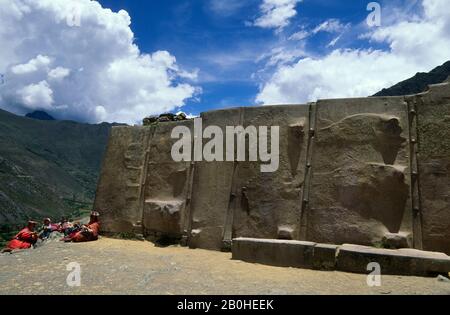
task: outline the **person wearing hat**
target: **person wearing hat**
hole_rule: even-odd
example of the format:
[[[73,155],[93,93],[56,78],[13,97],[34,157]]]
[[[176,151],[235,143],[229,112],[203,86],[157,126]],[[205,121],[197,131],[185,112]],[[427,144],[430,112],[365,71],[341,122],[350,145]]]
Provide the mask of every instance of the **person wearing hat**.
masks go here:
[[[6,247],[5,251],[10,251],[18,249],[28,249],[32,247],[36,242],[38,239],[38,235],[35,231],[36,226],[38,222],[32,221],[28,221],[27,227],[23,228],[7,245],[7,249]]]
[[[100,226],[99,221],[99,213],[94,211],[92,211],[90,216],[90,220],[88,224],[82,226],[81,230],[71,237],[65,239],[66,242],[83,242],[96,241],[98,238]]]

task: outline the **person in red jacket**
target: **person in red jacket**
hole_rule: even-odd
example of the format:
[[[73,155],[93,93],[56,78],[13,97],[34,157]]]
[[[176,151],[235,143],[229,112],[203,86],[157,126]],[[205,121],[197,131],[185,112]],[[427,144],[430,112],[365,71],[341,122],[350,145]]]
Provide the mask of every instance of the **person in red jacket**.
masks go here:
[[[65,239],[66,242],[85,242],[96,241],[98,238],[100,228],[99,219],[99,213],[94,211],[92,211],[90,216],[90,220],[88,224],[82,226],[81,230],[74,235],[70,237]]]
[[[28,249],[32,247],[37,241],[38,239],[38,235],[35,231],[35,228],[37,224],[37,222],[33,221],[29,221],[27,227],[26,227],[19,232],[8,244],[4,251],[9,251],[23,249]]]

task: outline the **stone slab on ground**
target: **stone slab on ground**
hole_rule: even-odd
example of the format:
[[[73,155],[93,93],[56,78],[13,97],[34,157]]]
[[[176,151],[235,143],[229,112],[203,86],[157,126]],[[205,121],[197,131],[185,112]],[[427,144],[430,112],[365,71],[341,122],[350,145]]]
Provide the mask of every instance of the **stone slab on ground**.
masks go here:
[[[382,274],[399,275],[432,276],[439,274],[448,274],[450,270],[450,257],[443,253],[429,252],[412,249],[402,249],[394,250],[347,244],[341,246],[308,242],[285,240],[242,238],[235,238],[232,244],[232,259],[275,266],[306,268],[322,270],[336,270],[357,273],[368,273],[367,267],[371,262],[380,264]]]
[[[235,238],[232,243],[232,257],[236,260],[240,260],[248,262],[265,264],[273,266],[290,267],[311,268],[313,264],[313,253],[316,243],[308,242],[285,240],[264,239],[246,238]]]
[[[432,276],[438,274],[448,274],[450,271],[450,257],[443,253],[429,252],[412,249],[402,249],[396,250],[384,249],[355,245],[345,244],[339,248],[337,259],[337,270],[349,272],[366,273],[368,264],[372,262],[380,263],[382,274],[410,275],[423,276]]]
[[[337,251],[339,247],[338,245],[322,244],[317,244],[314,246],[313,263],[313,268],[317,270],[335,270],[336,264],[336,257]]]

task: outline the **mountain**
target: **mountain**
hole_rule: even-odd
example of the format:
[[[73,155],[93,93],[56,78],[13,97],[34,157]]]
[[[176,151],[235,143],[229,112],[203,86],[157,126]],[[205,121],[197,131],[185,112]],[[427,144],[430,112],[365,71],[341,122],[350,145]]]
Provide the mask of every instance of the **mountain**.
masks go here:
[[[409,95],[424,92],[430,84],[436,84],[444,82],[450,75],[450,60],[442,65],[434,69],[428,73],[418,73],[413,77],[397,84],[389,88],[384,89],[373,96],[394,96]]]
[[[43,111],[34,111],[34,112],[26,114],[25,117],[40,120],[55,120],[52,116],[47,113]]]
[[[93,201],[98,177],[102,159],[112,125],[106,123],[95,125],[77,123],[72,121],[38,120],[17,116],[6,111],[0,109],[0,231],[2,226],[22,223],[29,218],[41,219],[48,216],[57,219],[62,215],[66,215],[83,208],[89,208]]]

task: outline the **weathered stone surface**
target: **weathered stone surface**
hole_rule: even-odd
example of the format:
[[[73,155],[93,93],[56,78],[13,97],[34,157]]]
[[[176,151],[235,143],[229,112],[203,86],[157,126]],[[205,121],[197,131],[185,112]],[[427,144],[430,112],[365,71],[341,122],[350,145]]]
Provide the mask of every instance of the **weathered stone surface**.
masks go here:
[[[408,238],[410,238],[410,235],[405,233],[386,233],[383,238],[382,243],[385,248],[394,249],[408,248],[410,247],[409,243]]]
[[[102,216],[102,232],[113,233],[132,233],[136,232],[134,227],[142,220],[142,211],[140,206],[141,184],[141,176],[144,165],[146,146],[151,131],[149,128],[137,127],[113,127],[111,133],[98,185],[94,207]]]
[[[232,258],[236,260],[240,260],[248,262],[264,264],[283,267],[296,267],[311,268],[313,264],[313,256],[315,243],[298,241],[279,240],[267,239],[241,238],[235,238],[232,243]]]
[[[169,122],[162,124],[158,124],[152,127],[152,136],[149,141],[148,150],[148,155],[146,158],[146,168],[143,175],[145,179],[144,185],[145,187],[141,199],[143,210],[143,223],[144,235],[149,234],[159,233],[167,237],[181,237],[186,223],[189,219],[185,210],[186,202],[190,188],[191,164],[189,161],[175,162],[171,155],[172,146],[178,139],[171,139],[171,132],[175,126],[183,126],[192,131],[193,125],[193,121],[185,121],[179,123]]]
[[[321,270],[335,270],[367,274],[373,270],[367,270],[369,263],[379,263],[382,275],[405,275],[432,276],[438,274],[447,274],[450,270],[450,257],[443,253],[429,252],[412,249],[389,250],[357,245],[345,244],[341,246],[325,244],[318,244],[310,242],[278,240],[243,238],[233,239],[232,254],[233,259],[249,262],[278,266],[307,268]]]
[[[335,270],[337,251],[339,247],[338,245],[324,244],[317,244],[314,246],[313,263],[313,268],[319,270]]]
[[[279,163],[277,172],[267,173],[261,172],[261,165],[268,162],[238,162],[234,180],[234,188],[236,192],[236,199],[233,205],[233,237],[243,237],[277,239],[277,238],[298,240],[301,212],[301,198],[304,181],[308,134],[308,122],[309,106],[288,105],[290,106],[276,106],[249,108],[244,109],[243,126],[279,126]],[[268,132],[269,136],[271,132],[269,128]]]
[[[367,245],[379,244],[386,233],[411,232],[410,181],[409,171],[408,124],[406,106],[402,97],[395,98],[379,98],[334,100],[318,101],[312,164],[312,179],[309,205],[306,209],[306,239],[315,242],[341,244],[346,242]]]
[[[193,121],[169,122],[153,124],[148,127],[117,127],[113,128],[97,190],[95,209],[102,213],[103,232],[156,233],[163,235],[183,235],[184,243],[192,247],[219,250],[229,245],[232,238],[241,237],[298,240],[336,244],[350,243],[391,247],[409,247],[450,253],[450,213],[449,209],[450,173],[450,84],[432,86],[430,91],[417,95],[401,97],[325,100],[312,104],[229,109],[201,114],[204,129],[210,126],[219,126],[224,132],[227,126],[264,127],[280,126],[279,169],[272,173],[261,173],[261,161],[249,161],[248,151],[245,161],[224,162],[216,161],[174,162],[170,154],[174,140],[170,136],[174,126],[184,126],[193,131]],[[317,265],[332,263],[333,247],[316,245]],[[203,139],[204,145],[211,139]]]
[[[278,239],[289,240],[293,240],[294,238],[294,229],[288,226],[280,226],[279,228],[278,226],[278,231],[277,236],[278,234]]]
[[[367,267],[369,263],[376,263],[380,264],[381,270],[381,274],[409,275],[426,276],[442,273],[447,274],[450,270],[450,257],[442,253],[420,251],[413,249],[401,249],[397,250],[381,249],[357,245],[351,245],[345,244],[338,249],[337,264],[337,270],[358,273],[368,273]]]
[[[198,248],[199,241],[200,237],[200,235],[202,231],[201,229],[194,229],[190,231],[190,234],[188,246],[192,249],[194,249]]]
[[[415,100],[417,108],[418,131],[419,151],[418,156],[419,168],[420,202],[422,207],[417,215],[421,217],[422,221],[422,227],[423,247],[425,250],[438,251],[442,251],[450,254],[450,84],[442,84],[431,87],[427,93],[417,96]]]
[[[144,218],[144,226],[146,230],[146,233],[161,233],[168,237],[176,238],[182,236],[182,225],[181,227],[184,202],[179,200],[168,201],[152,200],[150,199],[145,201],[143,216]]]
[[[192,218],[191,229],[202,231],[195,236],[195,244],[189,246],[207,249],[220,250],[223,246],[223,240],[230,202],[234,168],[235,168],[234,162],[210,162],[202,161],[195,163],[195,170],[193,182],[192,199]],[[240,107],[235,109],[216,111],[202,114],[203,124],[205,126],[213,125],[218,126],[225,130],[226,126],[239,126],[242,120]],[[208,142],[208,140],[204,140],[204,144]]]
[[[326,244],[317,244],[312,242],[308,242],[287,240],[263,239],[246,238],[238,238],[233,239],[232,246],[233,259],[256,263],[278,266],[307,268],[321,270],[335,270],[336,254],[339,246]]]

